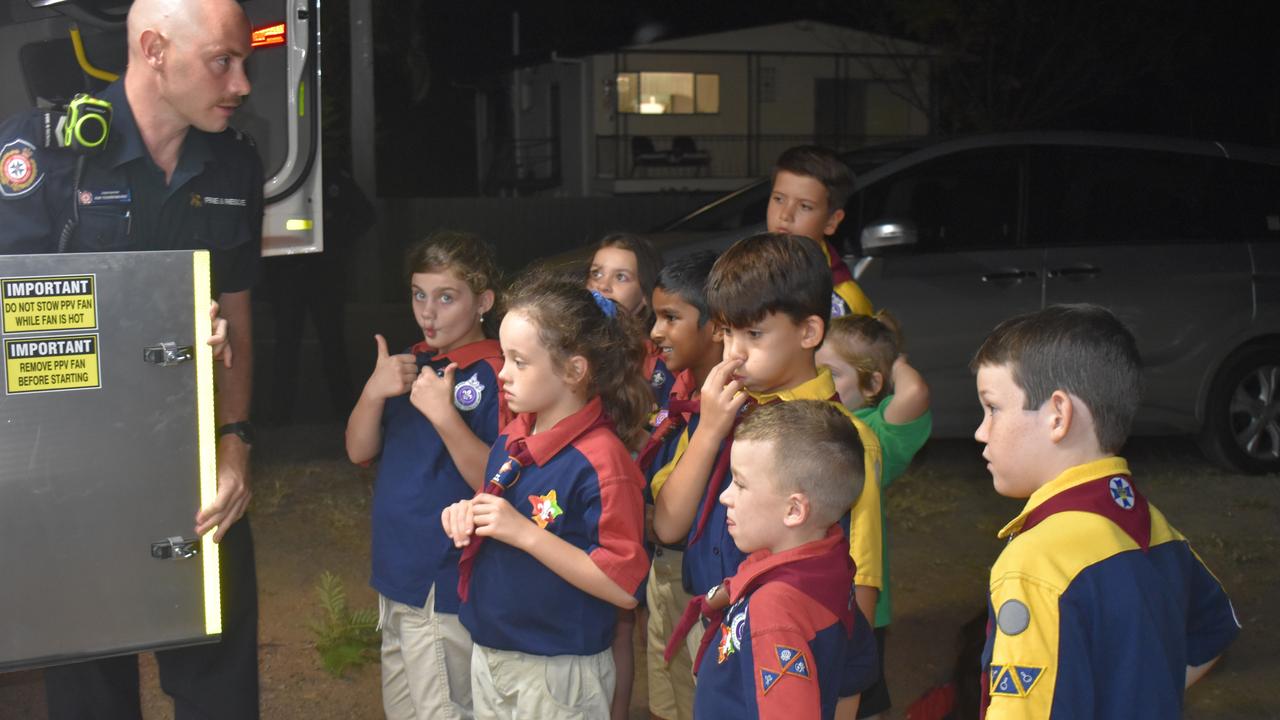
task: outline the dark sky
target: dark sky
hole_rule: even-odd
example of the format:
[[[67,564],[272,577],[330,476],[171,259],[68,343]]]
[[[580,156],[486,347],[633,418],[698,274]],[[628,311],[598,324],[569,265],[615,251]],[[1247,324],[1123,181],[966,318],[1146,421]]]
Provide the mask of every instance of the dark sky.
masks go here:
[[[805,18],[901,35],[978,54],[992,53],[1009,78],[995,84],[1019,97],[1035,95],[1036,83],[1082,97],[1046,115],[1018,116],[1013,126],[1125,131],[1212,138],[1264,145],[1280,144],[1280,41],[1280,2],[1195,2],[1191,0],[1080,0],[1076,4],[1040,3],[1029,0],[819,0],[810,2],[663,0],[624,2],[617,0],[480,0],[460,3],[423,2],[409,5],[375,2],[375,41],[379,51],[377,71],[380,184],[390,194],[472,194],[476,178],[424,177],[411,158],[426,156],[447,167],[474,167],[474,87],[492,81],[511,61],[512,11],[519,12],[522,59],[537,61],[554,49],[564,55],[584,54],[629,45],[645,37],[675,37]],[[970,129],[955,102],[950,125],[959,133]],[[955,12],[950,22],[929,22],[940,6]],[[330,2],[325,11],[339,11],[339,2]]]

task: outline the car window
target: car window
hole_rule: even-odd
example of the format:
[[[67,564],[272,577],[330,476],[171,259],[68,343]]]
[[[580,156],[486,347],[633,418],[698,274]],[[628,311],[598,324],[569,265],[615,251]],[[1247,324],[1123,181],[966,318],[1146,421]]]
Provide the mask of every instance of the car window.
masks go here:
[[[1098,245],[1205,242],[1224,233],[1215,219],[1215,192],[1212,181],[1216,160],[1207,156],[1119,148],[1051,147],[1037,150],[1030,184],[1031,234],[1036,239],[1054,245]]]
[[[1234,226],[1237,236],[1246,240],[1280,240],[1280,167],[1258,163],[1232,162],[1232,188],[1230,194],[1233,205]]]
[[[913,166],[865,188],[856,200],[861,206],[862,227],[889,222],[911,222],[918,232],[917,249],[925,251],[954,251],[1012,247],[1018,243],[1017,222],[1021,149],[998,148],[968,151],[942,157]]]

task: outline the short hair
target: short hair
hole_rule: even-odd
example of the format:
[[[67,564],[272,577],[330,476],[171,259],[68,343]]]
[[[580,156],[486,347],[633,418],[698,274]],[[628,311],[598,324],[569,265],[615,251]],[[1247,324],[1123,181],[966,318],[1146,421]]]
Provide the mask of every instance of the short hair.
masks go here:
[[[748,327],[774,312],[786,313],[797,325],[810,316],[820,316],[825,331],[831,313],[832,277],[826,258],[816,243],[806,237],[776,233],[762,233],[739,240],[717,259],[708,277],[706,287],[708,305],[714,321],[732,328]]]
[[[878,393],[871,398],[873,403],[878,403],[891,392],[890,379],[893,364],[901,353],[902,341],[896,323],[886,311],[882,310],[874,316],[860,315],[848,315],[832,319],[824,343],[842,360],[856,370],[859,388],[866,393],[872,389],[872,373],[880,372],[885,379]]]
[[[982,366],[1004,366],[1009,368],[1014,381],[1026,396],[1025,410],[1037,409],[1057,390],[1062,390],[1080,399],[1093,417],[1095,434],[1102,452],[1115,453],[1124,445],[1140,401],[1142,363],[1135,339],[1129,329],[1108,309],[1094,304],[1060,304],[1004,320],[989,334],[969,365],[975,373]]]
[[[802,493],[808,497],[812,516],[823,526],[834,524],[848,512],[862,492],[864,480],[864,447],[849,417],[829,402],[817,400],[797,400],[760,406],[749,413],[735,431],[734,441],[762,441],[772,443],[772,481],[782,494]]]
[[[491,247],[477,234],[446,229],[438,231],[412,245],[405,254],[405,282],[411,282],[413,275],[419,273],[451,272],[464,282],[472,292],[478,295],[486,290],[494,291],[494,305],[484,317],[484,328],[487,337],[495,337],[502,313],[500,291],[502,276]]]
[[[709,250],[701,250],[689,254],[666,264],[658,274],[655,287],[678,297],[698,310],[698,326],[702,327],[711,317],[707,302],[706,281],[717,258],[717,254]]]
[[[828,193],[828,211],[832,212],[843,208],[853,189],[855,177],[851,169],[831,149],[816,145],[802,145],[787,149],[777,159],[772,175],[773,180],[779,171],[786,171],[796,175],[814,178],[823,184]]]

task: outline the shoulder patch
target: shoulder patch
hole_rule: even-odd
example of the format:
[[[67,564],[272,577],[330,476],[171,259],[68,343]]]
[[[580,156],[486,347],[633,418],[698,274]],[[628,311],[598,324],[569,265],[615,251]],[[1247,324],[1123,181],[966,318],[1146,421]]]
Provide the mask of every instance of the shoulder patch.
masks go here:
[[[1009,636],[1016,636],[1025,631],[1030,626],[1030,611],[1027,605],[1016,599],[1010,599],[1002,604],[997,614],[997,625],[1002,633]]]
[[[13,199],[25,196],[37,188],[44,177],[35,158],[35,146],[25,139],[17,138],[4,145],[0,150],[0,197]]]
[[[1046,668],[1036,666],[996,665],[992,664],[990,668],[990,694],[1014,697],[1027,697]]]

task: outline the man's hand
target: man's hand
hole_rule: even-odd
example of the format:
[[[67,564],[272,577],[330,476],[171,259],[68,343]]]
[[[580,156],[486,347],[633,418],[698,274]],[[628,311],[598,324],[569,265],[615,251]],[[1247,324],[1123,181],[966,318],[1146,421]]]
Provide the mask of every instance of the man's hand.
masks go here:
[[[733,378],[733,373],[743,365],[744,360],[737,358],[722,361],[711,370],[701,390],[700,399],[700,416],[698,432],[708,432],[711,438],[721,439],[728,436],[733,428],[733,423],[739,412],[749,398],[741,383]]]
[[[447,418],[446,413],[456,413],[453,407],[453,397],[455,373],[458,367],[457,363],[450,363],[439,376],[431,366],[422,367],[412,385],[410,401],[433,425],[440,426]]]
[[[384,399],[401,395],[409,391],[418,375],[415,355],[409,354],[390,355],[384,337],[379,334],[374,334],[377,347],[377,358],[375,368],[365,386],[365,392],[378,399]]]
[[[233,354],[231,346],[228,340],[228,324],[226,320],[218,315],[219,311],[219,304],[214,300],[210,306],[211,334],[207,342],[213,349],[213,357],[215,361],[221,361],[226,368],[231,368]]]
[[[245,512],[251,497],[248,481],[249,461],[249,447],[237,435],[229,434],[219,437],[217,455],[217,493],[215,499],[196,514],[196,533],[202,536],[215,527],[214,542],[220,542],[228,530]]]

